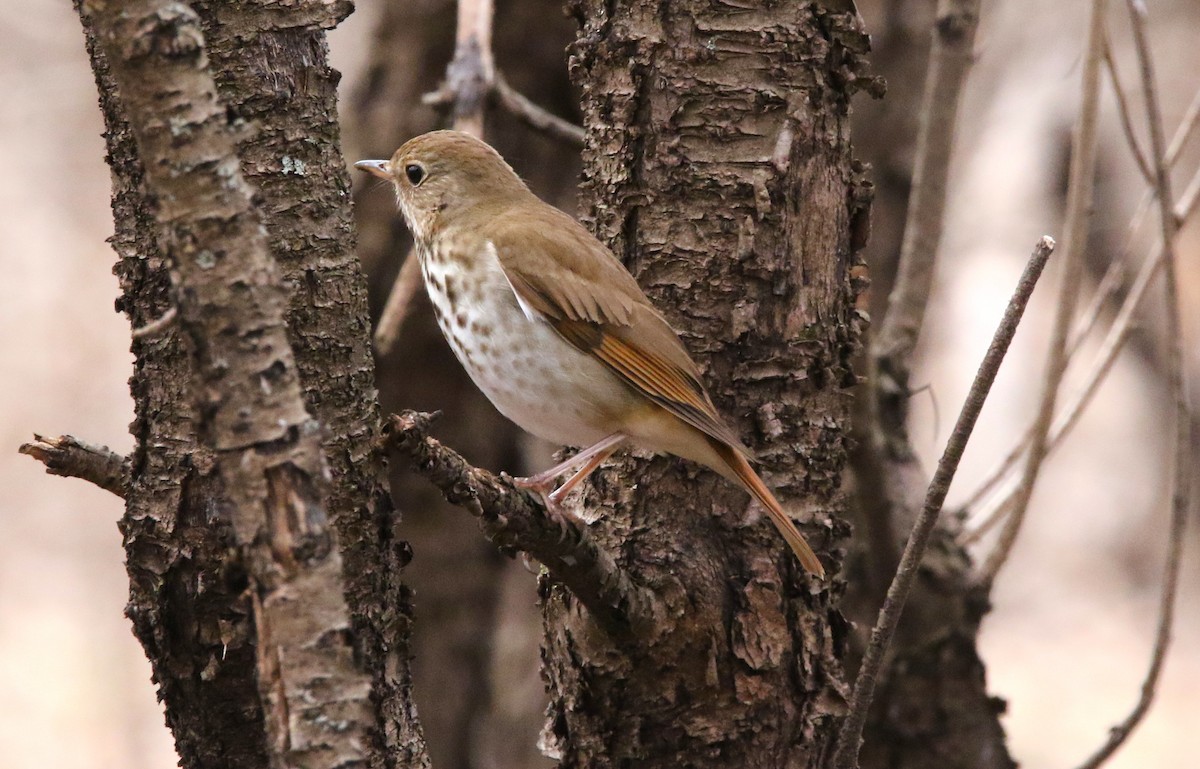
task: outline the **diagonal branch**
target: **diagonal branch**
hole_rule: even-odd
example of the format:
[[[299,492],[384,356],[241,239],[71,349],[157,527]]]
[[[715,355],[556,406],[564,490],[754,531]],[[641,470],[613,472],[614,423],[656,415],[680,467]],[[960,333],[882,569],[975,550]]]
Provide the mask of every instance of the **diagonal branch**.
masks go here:
[[[1125,0],[1130,13],[1146,105],[1154,166],[1154,176],[1162,239],[1168,349],[1168,381],[1173,403],[1174,446],[1169,549],[1160,596],[1159,618],[1151,661],[1137,702],[1125,719],[1110,730],[1108,740],[1081,765],[1081,769],[1096,769],[1120,747],[1144,717],[1153,702],[1170,642],[1186,522],[1189,510],[1189,495],[1192,479],[1191,416],[1188,404],[1183,358],[1184,344],[1174,250],[1177,229],[1163,128],[1161,111],[1146,28],[1146,9],[1140,0]]]
[[[1051,432],[1050,445],[1054,448],[1071,429],[1107,374],[1132,331],[1132,318],[1145,296],[1151,280],[1156,277],[1163,264],[1164,252],[1160,244],[1142,266],[1126,296],[1097,357],[1097,362],[1069,406],[1064,409]],[[1074,356],[1098,321],[1104,307],[1109,305],[1124,282],[1121,278],[1124,257],[1132,247],[1134,237],[1154,196],[1152,189],[1139,204],[1130,224],[1121,259],[1114,259],[1098,287],[1095,298],[1069,344],[1070,355]],[[1032,423],[1007,455],[991,470],[962,504],[964,509],[972,510],[1006,477],[1019,461],[1032,437]],[[1167,169],[1173,168],[1187,140],[1200,123],[1200,89],[1198,89],[1173,137],[1167,152]],[[1190,218],[1200,203],[1200,171],[1198,171],[1174,208],[1176,220],[1181,223]],[[1011,495],[980,516],[982,521],[974,526],[968,540],[976,539],[984,528],[990,528],[1011,505]]]
[[[90,444],[68,435],[64,435],[57,438],[48,438],[35,433],[34,441],[22,444],[18,449],[19,453],[30,456],[44,464],[48,474],[83,479],[123,499],[126,495],[130,466],[129,459],[104,446]]]
[[[611,637],[617,640],[651,633],[661,625],[661,609],[654,592],[633,582],[629,574],[592,539],[584,526],[559,516],[552,516],[532,495],[511,485],[507,480],[470,465],[462,457],[426,434],[434,415],[409,411],[390,417],[388,444],[408,461],[411,466],[441,489],[448,501],[463,508],[477,518],[487,538],[503,550],[526,552],[544,565],[553,577],[566,585]]]
[[[538,106],[510,85],[498,71],[495,76],[494,91],[501,105],[514,115],[530,126],[578,147],[583,147],[586,132],[583,128],[559,117]]]
[[[1069,179],[1062,276],[1043,387],[1030,445],[1011,513],[1006,520],[997,544],[980,569],[977,579],[982,585],[990,585],[1006,561],[1019,533],[1039,475],[1049,450],[1049,436],[1059,389],[1068,363],[1067,345],[1082,276],[1083,256],[1092,210],[1092,202],[1097,154],[1097,130],[1100,94],[1100,72],[1103,58],[1106,0],[1093,0],[1082,84],[1082,103],[1073,138]]]
[[[1036,246],[977,373],[928,489],[923,507],[910,535],[895,576],[889,588],[875,625],[855,683],[848,714],[842,726],[831,765],[834,769],[852,769],[856,764],[868,711],[885,656],[914,582],[923,556],[961,458],[979,415],[1036,284],[1054,248],[1054,240],[1044,236]]]

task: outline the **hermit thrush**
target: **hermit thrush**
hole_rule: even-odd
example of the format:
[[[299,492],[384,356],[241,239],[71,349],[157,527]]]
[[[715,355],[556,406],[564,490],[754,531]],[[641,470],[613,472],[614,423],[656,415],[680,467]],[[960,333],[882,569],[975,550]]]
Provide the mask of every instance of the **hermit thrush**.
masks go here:
[[[545,493],[551,508],[624,442],[699,462],[745,487],[764,507],[807,571],[823,577],[822,565],[770,491],[747,462],[750,452],[719,416],[679,338],[613,254],[573,218],[538,199],[492,147],[462,132],[436,131],[409,140],[388,160],[363,160],[356,167],[392,182],[404,217],[413,236],[424,279],[441,330],[474,382],[502,413],[524,429],[553,443],[588,447],[567,461],[519,483]],[[578,468],[561,487],[551,492],[556,476]]]

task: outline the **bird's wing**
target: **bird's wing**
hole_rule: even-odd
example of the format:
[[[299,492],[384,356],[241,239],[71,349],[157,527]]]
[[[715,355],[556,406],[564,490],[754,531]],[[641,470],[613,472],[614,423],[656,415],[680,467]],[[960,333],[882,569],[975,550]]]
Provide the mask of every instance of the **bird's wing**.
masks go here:
[[[526,214],[508,216],[493,229],[492,246],[523,310],[548,322],[560,336],[581,351],[595,357],[630,386],[683,421],[750,456],[750,452],[717,413],[699,377],[699,372],[674,331],[648,300],[634,279],[605,247],[571,217],[546,205]]]

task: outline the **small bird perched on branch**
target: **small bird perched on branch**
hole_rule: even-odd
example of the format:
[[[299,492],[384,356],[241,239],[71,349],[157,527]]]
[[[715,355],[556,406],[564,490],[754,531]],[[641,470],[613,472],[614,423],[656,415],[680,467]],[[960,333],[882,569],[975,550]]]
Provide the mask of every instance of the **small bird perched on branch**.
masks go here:
[[[701,463],[742,486],[761,503],[806,570],[823,577],[824,568],[784,510],[747,461],[751,453],[718,414],[682,342],[611,251],[571,217],[537,198],[491,146],[465,133],[438,130],[409,140],[388,160],[360,160],[354,166],[393,183],[401,211],[414,238],[422,273],[440,328],[469,375],[500,412],[527,431],[557,444],[588,447],[564,462],[516,483],[541,492],[554,511],[568,493],[626,441],[650,451],[672,454]],[[555,490],[555,478],[573,469],[575,473]]]

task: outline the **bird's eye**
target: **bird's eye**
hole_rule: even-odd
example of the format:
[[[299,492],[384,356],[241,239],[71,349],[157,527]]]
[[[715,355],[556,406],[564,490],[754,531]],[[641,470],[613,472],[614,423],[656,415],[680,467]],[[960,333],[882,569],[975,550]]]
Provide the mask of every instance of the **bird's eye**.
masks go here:
[[[410,183],[414,186],[419,185],[426,177],[426,172],[424,168],[417,164],[410,164],[405,166],[405,174]]]

